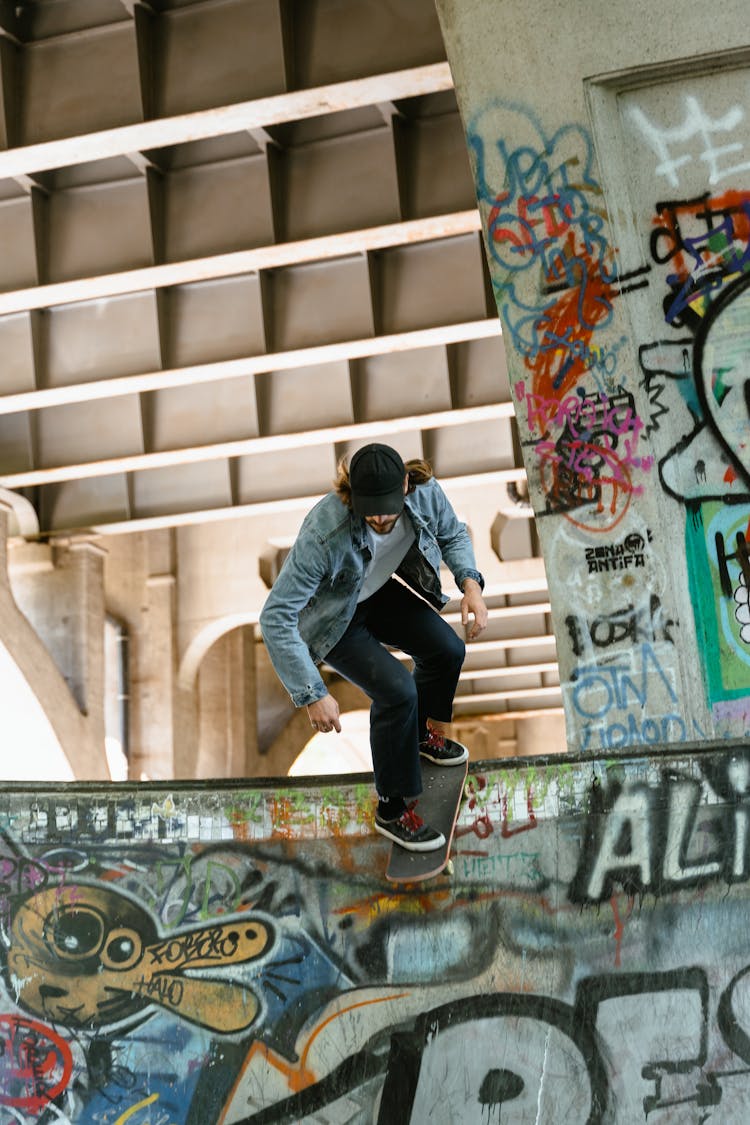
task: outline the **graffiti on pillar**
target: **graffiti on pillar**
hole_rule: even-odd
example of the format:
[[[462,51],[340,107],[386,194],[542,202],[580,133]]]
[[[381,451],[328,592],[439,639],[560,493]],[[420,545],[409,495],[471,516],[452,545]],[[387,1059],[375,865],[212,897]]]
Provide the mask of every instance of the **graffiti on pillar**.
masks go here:
[[[745,159],[744,144],[737,139],[736,132],[746,116],[742,105],[729,106],[720,116],[712,117],[695,94],[686,94],[683,103],[683,120],[676,125],[671,121],[665,124],[651,120],[639,106],[630,107],[629,116],[658,159],[653,172],[672,188],[680,188],[682,168],[696,160],[705,168],[706,180],[710,187],[750,172],[750,159]]]
[[[695,358],[695,376],[701,403],[707,423],[732,460],[743,480],[745,488],[750,487],[750,441],[747,436],[750,425],[750,342],[748,338],[750,327],[750,277],[741,277],[726,288],[711,306],[703,320],[696,337]]]
[[[640,643],[652,643],[663,641],[674,643],[673,632],[676,623],[666,614],[658,596],[653,594],[647,600],[637,606],[632,603],[588,618],[581,614],[570,613],[566,616],[565,621],[574,655],[578,657],[601,650],[606,650],[627,641],[632,647]]]
[[[683,717],[671,663],[664,658],[665,645],[645,643],[587,660],[577,665],[564,689],[571,708],[581,726],[583,751],[589,751],[599,746],[614,750],[626,747],[683,742],[702,733],[695,721],[691,728]]]
[[[712,196],[707,192],[696,199],[660,201],[656,203],[653,229],[650,236],[650,254],[654,263],[669,269],[664,279],[668,292],[663,299],[664,318],[667,324],[677,329],[697,329],[713,294],[724,287],[728,279],[735,278],[750,267],[750,196],[745,191],[729,191],[719,196]]]
[[[598,337],[612,319],[613,300],[633,287],[645,284],[641,275],[626,278],[617,274],[612,249],[606,240],[601,188],[593,174],[594,154],[590,133],[582,127],[569,124],[549,137],[531,112],[512,104],[492,103],[470,121],[467,137],[474,164],[478,198],[485,212],[496,299],[504,322],[530,373],[533,394],[562,400],[585,376],[592,376],[603,385],[610,386],[618,367],[623,337],[598,343]],[[512,149],[493,132],[496,112],[501,108],[504,119],[515,118],[530,142]],[[516,283],[525,272],[539,278],[533,297]]]
[[[588,619],[601,632],[600,601],[623,606],[660,601],[676,629],[678,613],[668,606],[673,582],[650,564],[663,545],[650,551],[627,551],[622,544],[644,534],[634,515],[657,473],[662,490],[686,508],[684,545],[688,584],[708,703],[717,729],[736,730],[750,719],[750,573],[747,558],[750,535],[750,322],[750,138],[747,113],[740,98],[702,100],[702,87],[685,78],[655,97],[634,92],[623,99],[622,119],[642,171],[632,194],[643,247],[631,246],[628,269],[612,240],[590,132],[575,122],[549,129],[531,107],[490,100],[470,117],[467,130],[495,294],[505,331],[528,374],[514,384],[514,397],[538,517],[561,517],[574,529],[576,550],[585,552],[590,577]],[[633,709],[600,726],[602,742],[586,722],[586,746],[608,746],[607,730],[644,732],[644,721],[658,724],[679,713],[687,738],[697,733],[680,702],[656,715]],[[621,297],[640,310],[657,304],[658,337],[636,342],[640,372],[628,353]],[[615,646],[638,662],[642,635],[612,626]],[[562,634],[579,663],[581,606],[574,606],[575,627]],[[626,557],[643,570],[638,600],[625,570]],[[655,183],[653,202],[639,212],[642,185]],[[574,678],[567,686],[568,699],[581,695]],[[574,574],[565,583],[585,601]]]
[[[523,444],[531,448],[538,461],[541,490],[546,502],[546,512],[537,514],[564,514],[575,524],[599,532],[612,530],[626,513],[632,496],[641,494],[644,486],[633,483],[638,470],[650,470],[653,458],[643,454],[637,443],[645,426],[636,412],[633,395],[621,389],[611,395],[601,391],[588,395],[581,389],[563,398],[547,398],[526,391],[524,384],[519,381],[514,389],[520,410],[524,410],[528,437]]]
[[[750,193],[742,185],[750,170],[743,138],[736,131],[746,115],[737,105],[716,116],[708,113],[695,95],[684,99],[684,117],[678,125],[662,126],[636,108],[631,108],[630,119],[660,160],[654,171],[673,188],[679,188],[685,166],[696,156],[704,165],[709,189],[699,195],[656,202],[648,248],[654,272],[664,279],[663,309],[665,328],[675,334],[641,346],[639,358],[652,413],[647,430],[660,452],[658,470],[663,489],[686,507],[685,550],[691,599],[707,697],[715,720],[744,724],[750,712],[750,669],[747,542],[750,523],[750,452],[747,439],[750,417],[750,350],[746,344],[750,322]]]

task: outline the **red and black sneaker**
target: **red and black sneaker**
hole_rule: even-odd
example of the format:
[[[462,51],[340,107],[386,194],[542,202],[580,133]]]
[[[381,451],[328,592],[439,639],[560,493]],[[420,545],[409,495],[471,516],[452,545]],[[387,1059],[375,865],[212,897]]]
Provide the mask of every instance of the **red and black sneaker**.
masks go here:
[[[385,820],[376,813],[375,820],[375,827],[378,832],[400,846],[411,851],[429,851],[436,850],[445,845],[445,838],[443,834],[424,824],[422,818],[418,816],[414,810],[416,802],[412,802],[398,818],[391,820]]]
[[[464,745],[446,737],[435,730],[428,728],[426,739],[420,743],[419,748],[420,756],[438,765],[445,766],[450,766],[462,764],[467,761],[469,754],[468,750]]]

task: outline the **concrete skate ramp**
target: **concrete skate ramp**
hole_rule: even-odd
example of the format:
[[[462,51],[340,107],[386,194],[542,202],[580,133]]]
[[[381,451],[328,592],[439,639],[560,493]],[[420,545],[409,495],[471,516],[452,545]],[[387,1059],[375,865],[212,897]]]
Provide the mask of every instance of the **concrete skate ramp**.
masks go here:
[[[288,780],[248,788],[240,783],[158,787],[61,787],[44,792],[5,788],[2,799],[1,901],[5,992],[1,1014],[0,1121],[112,1125],[227,1125],[239,1122],[402,1123],[742,1121],[750,1095],[750,906],[748,902],[750,754],[741,746],[716,752],[687,748],[620,758],[472,764],[459,828],[453,876],[401,891],[383,880],[388,845],[372,832],[370,779],[349,777],[290,786]]]

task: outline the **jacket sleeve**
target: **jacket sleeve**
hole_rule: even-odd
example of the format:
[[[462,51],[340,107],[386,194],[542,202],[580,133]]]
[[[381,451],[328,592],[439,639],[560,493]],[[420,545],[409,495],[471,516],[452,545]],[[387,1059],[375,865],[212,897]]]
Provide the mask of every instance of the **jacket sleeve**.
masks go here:
[[[324,546],[315,535],[303,529],[289,552],[262,610],[260,617],[260,628],[273,667],[296,707],[302,707],[325,696],[328,690],[299,631],[299,614],[315,594],[328,571],[328,561]]]
[[[462,590],[463,582],[468,578],[474,578],[484,589],[484,578],[477,568],[473,548],[466,525],[458,519],[450,502],[438,482],[433,478],[431,484],[435,490],[436,512],[436,521],[435,536],[439,546],[442,558],[454,577],[458,587]]]

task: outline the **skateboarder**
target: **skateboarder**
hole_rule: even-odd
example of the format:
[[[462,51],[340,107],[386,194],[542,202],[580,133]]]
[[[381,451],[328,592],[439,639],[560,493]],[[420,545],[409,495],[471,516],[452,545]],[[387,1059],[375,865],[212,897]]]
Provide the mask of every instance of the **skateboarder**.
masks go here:
[[[261,630],[273,665],[296,707],[305,706],[314,730],[341,732],[338,704],[328,692],[317,667],[322,660],[370,696],[370,739],[378,803],[374,825],[380,833],[408,850],[425,851],[441,848],[446,839],[419,818],[414,807],[422,788],[420,756],[445,767],[462,764],[469,757],[466,748],[444,735],[465,653],[464,642],[436,612],[450,599],[441,590],[439,568],[442,559],[462,591],[461,616],[472,640],[486,628],[487,612],[482,593],[484,581],[477,568],[466,526],[460,522],[426,461],[403,461],[396,449],[375,442],[356,451],[349,466],[341,462],[334,489],[308,513],[260,615]],[[397,647],[415,660],[412,674],[385,646]]]

